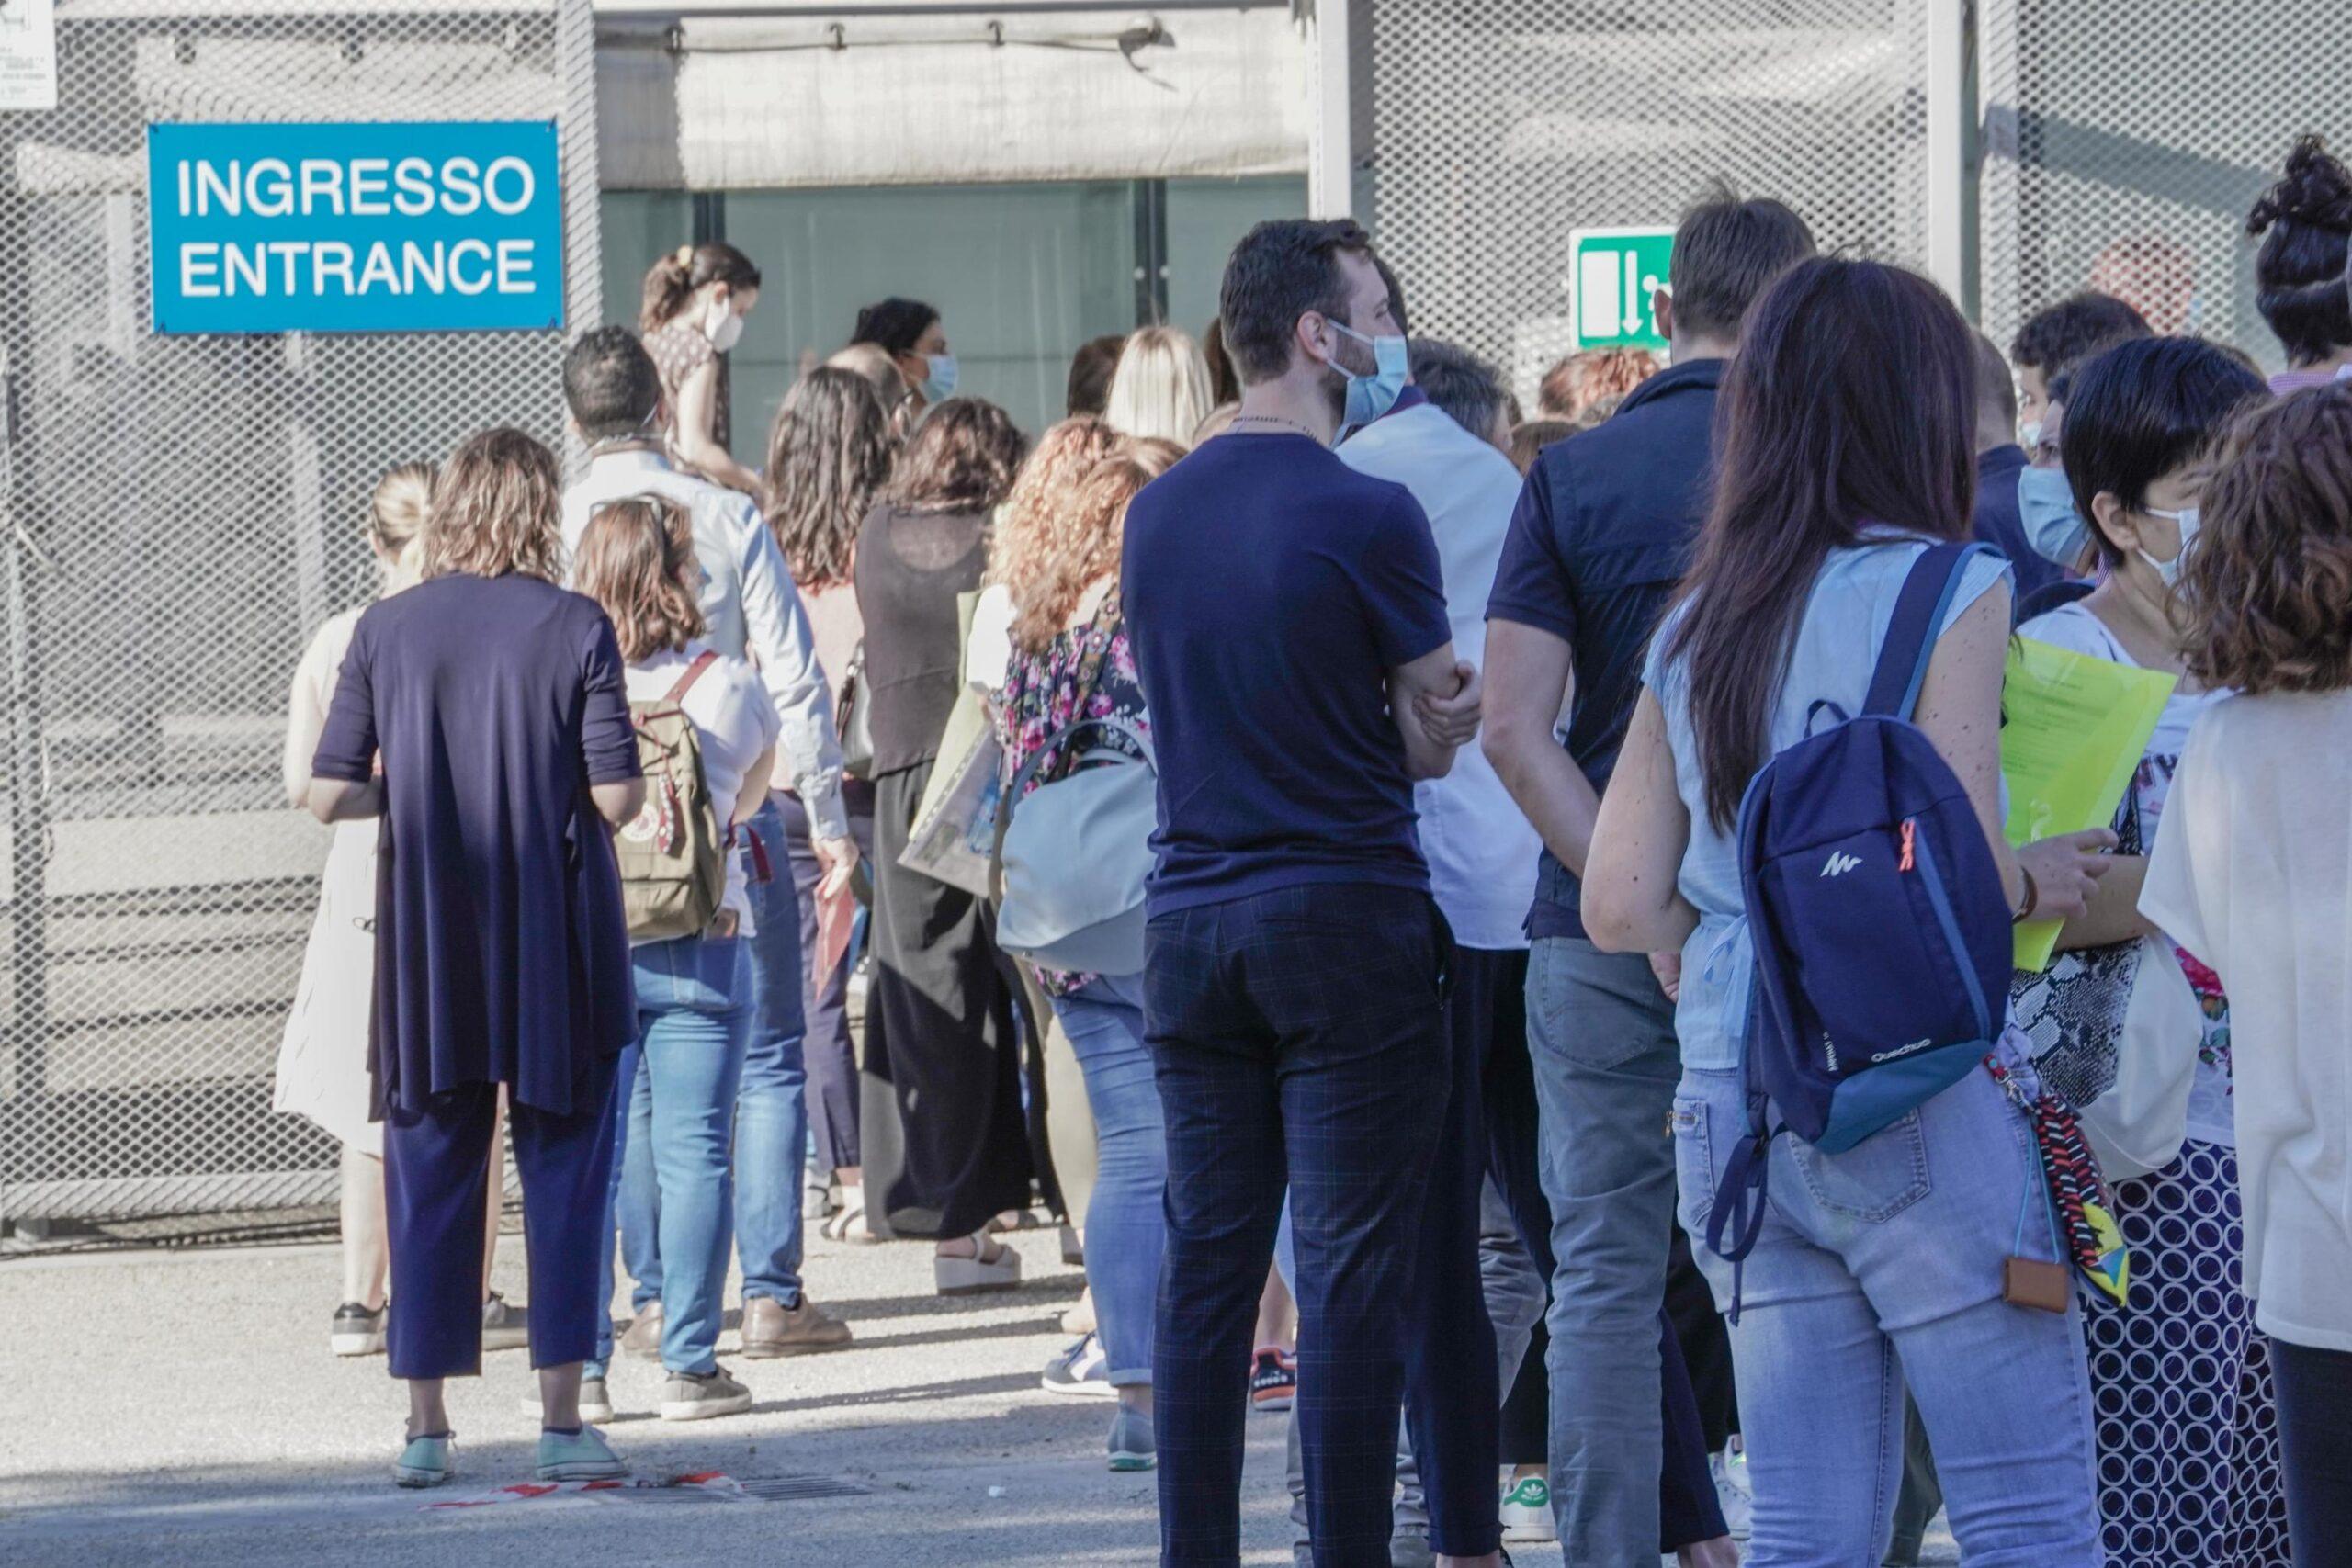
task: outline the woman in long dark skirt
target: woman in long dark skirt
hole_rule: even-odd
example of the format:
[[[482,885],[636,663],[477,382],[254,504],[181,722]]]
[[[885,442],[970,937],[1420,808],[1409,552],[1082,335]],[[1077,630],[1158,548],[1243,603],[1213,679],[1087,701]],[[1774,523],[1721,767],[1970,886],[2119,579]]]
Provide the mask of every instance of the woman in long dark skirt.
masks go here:
[[[864,1071],[869,1093],[863,1122],[865,1204],[878,1229],[937,1238],[936,1283],[944,1293],[1010,1288],[1020,1280],[1019,1257],[986,1233],[991,1216],[1027,1205],[1033,1170],[1021,1099],[1022,1040],[1012,975],[993,943],[993,919],[978,897],[899,865],[961,682],[958,595],[979,587],[992,510],[1004,499],[1023,451],[1022,438],[1001,410],[978,400],[952,399],[927,412],[885,495],[862,525],[854,568],[871,694],[876,793],[873,980],[867,1006]]]

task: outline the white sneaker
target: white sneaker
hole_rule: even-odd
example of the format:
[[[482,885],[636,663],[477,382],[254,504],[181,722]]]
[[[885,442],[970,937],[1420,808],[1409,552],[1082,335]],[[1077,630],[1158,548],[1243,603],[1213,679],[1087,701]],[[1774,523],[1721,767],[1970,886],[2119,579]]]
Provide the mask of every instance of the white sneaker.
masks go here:
[[[1117,1391],[1107,1382],[1107,1357],[1098,1338],[1090,1333],[1072,1343],[1048,1363],[1041,1378],[1041,1386],[1047,1392],[1069,1396],[1115,1399]]]
[[[1747,1456],[1739,1438],[1734,1438],[1727,1449],[1710,1457],[1710,1467],[1729,1535],[1736,1540],[1745,1542],[1752,1534],[1753,1495]]]
[[[1542,1476],[1532,1476],[1508,1483],[1500,1503],[1499,1519],[1505,1541],[1546,1542],[1557,1540],[1556,1525],[1550,1501],[1547,1480]]]

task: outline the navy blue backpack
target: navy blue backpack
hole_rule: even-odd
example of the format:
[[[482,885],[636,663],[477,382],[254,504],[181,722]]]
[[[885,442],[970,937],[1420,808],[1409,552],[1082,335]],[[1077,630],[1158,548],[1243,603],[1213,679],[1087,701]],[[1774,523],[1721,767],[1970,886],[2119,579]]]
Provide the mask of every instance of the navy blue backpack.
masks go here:
[[[1934,643],[1964,569],[1984,544],[1944,544],[1923,552],[1904,583],[1860,714],[1849,716],[1832,702],[1815,703],[1804,738],[1772,758],[1748,786],[1738,819],[1738,857],[1757,962],[1744,1067],[1751,1125],[1728,1159],[1708,1225],[1708,1246],[1735,1263],[1752,1248],[1763,1217],[1770,1141],[1784,1130],[1829,1153],[1847,1151],[1962,1077],[1981,1062],[2004,1026],[2012,969],[2011,918],[1995,858],[1964,786],[1911,717]]]

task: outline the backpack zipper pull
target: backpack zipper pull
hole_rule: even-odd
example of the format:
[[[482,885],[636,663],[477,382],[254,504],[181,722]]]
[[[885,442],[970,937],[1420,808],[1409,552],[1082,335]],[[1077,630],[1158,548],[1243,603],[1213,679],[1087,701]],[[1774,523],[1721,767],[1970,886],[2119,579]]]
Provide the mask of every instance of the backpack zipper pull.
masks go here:
[[[1915,866],[1914,843],[1917,819],[1906,818],[1900,825],[1900,857],[1898,866],[1898,873],[1911,873]]]

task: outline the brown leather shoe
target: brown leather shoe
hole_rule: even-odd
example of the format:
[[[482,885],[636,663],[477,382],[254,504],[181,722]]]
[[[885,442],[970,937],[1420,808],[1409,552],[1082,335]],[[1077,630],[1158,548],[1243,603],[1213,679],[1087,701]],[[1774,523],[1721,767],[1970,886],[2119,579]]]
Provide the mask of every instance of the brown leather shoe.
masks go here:
[[[638,1314],[619,1342],[619,1348],[625,1353],[640,1359],[658,1360],[661,1355],[664,1319],[662,1303],[658,1300],[651,1303]]]
[[[741,1354],[748,1359],[768,1359],[828,1350],[848,1345],[853,1337],[850,1327],[817,1307],[804,1295],[797,1304],[789,1308],[768,1297],[747,1297],[741,1315]]]

